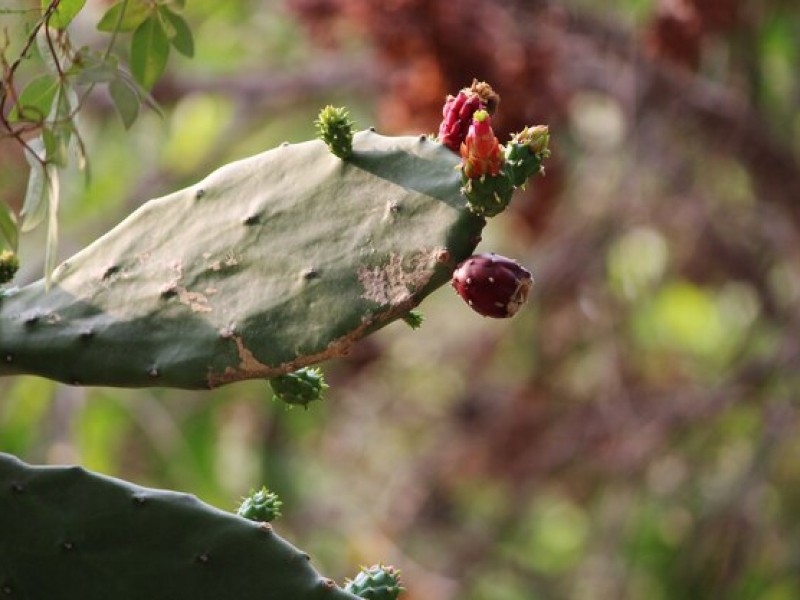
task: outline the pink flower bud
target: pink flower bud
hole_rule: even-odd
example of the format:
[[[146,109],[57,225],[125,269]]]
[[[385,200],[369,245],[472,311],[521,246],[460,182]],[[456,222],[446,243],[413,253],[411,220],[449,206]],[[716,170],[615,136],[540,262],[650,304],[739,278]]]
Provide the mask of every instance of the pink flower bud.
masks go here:
[[[484,110],[479,110],[474,113],[472,122],[464,142],[461,146],[461,154],[463,161],[463,169],[465,176],[471,179],[479,178],[485,175],[495,176],[499,174],[503,161],[503,157],[499,143],[492,130],[490,115]]]
[[[439,142],[457,153],[466,136],[474,113],[483,107],[479,96],[466,90],[461,90],[456,97],[449,95],[443,108],[443,120],[440,125],[438,137]]]

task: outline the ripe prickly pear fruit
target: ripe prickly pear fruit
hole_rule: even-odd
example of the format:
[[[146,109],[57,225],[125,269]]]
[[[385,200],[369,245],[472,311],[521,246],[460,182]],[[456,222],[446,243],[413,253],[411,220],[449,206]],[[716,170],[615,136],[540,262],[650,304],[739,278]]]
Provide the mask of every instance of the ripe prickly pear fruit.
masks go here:
[[[362,567],[355,579],[346,581],[345,591],[369,600],[396,600],[404,589],[400,577],[400,571],[389,565],[384,565],[379,563],[368,568]]]
[[[306,367],[293,372],[270,379],[270,384],[275,395],[275,399],[279,399],[291,406],[300,405],[306,408],[311,402],[322,399],[323,391],[329,387],[325,382],[321,369]]]
[[[350,118],[349,112],[343,107],[335,107],[328,105],[320,111],[318,118],[315,122],[319,138],[325,142],[333,154],[344,160],[352,156],[352,143],[355,123]]]
[[[237,511],[238,515],[247,519],[258,522],[270,522],[281,515],[280,509],[282,503],[277,494],[269,491],[265,485],[259,491],[252,491],[248,497],[244,497],[242,503]]]
[[[505,318],[513,316],[527,300],[534,281],[530,272],[515,261],[493,253],[486,253],[473,256],[464,261],[456,268],[451,282],[456,291],[475,311],[484,316],[496,318]]]
[[[9,282],[14,276],[19,268],[19,261],[17,255],[11,251],[6,250],[1,252],[0,253],[0,285]]]

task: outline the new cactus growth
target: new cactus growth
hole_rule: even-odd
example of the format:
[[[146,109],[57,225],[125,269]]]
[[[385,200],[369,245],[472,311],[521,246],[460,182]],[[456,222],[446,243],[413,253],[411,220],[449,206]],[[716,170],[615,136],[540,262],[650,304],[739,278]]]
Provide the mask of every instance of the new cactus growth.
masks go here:
[[[470,209],[477,214],[486,217],[496,216],[508,206],[514,189],[513,182],[502,169],[505,158],[502,149],[491,127],[491,119],[487,111],[479,110],[473,116],[473,120],[461,149],[463,180],[464,184],[463,191],[469,202]]]
[[[329,105],[322,109],[315,123],[319,138],[323,140],[333,154],[344,160],[350,159],[353,152],[353,145],[354,123],[351,119],[348,111],[343,107],[335,107]]]
[[[323,373],[318,368],[302,368],[292,373],[281,375],[270,380],[270,384],[274,393],[276,400],[280,400],[290,406],[302,406],[307,409],[310,403],[322,399],[324,391],[329,386],[325,383]]]
[[[461,264],[453,274],[452,284],[456,291],[475,311],[484,316],[498,318],[506,318],[515,315],[527,299],[533,284],[533,278],[530,272],[515,261],[499,255],[491,253],[472,256]]]
[[[145,488],[74,467],[30,466],[9,455],[0,455],[0,597],[13,599],[148,600],[219,600],[227,597],[241,600],[355,600],[359,598],[336,586],[332,580],[322,577],[310,564],[309,556],[282,539],[273,529],[212,507],[187,494]]]
[[[0,253],[0,285],[4,284],[12,280],[19,268],[19,260],[17,256],[13,251],[5,250]]]
[[[514,187],[524,187],[529,178],[538,174],[543,174],[542,161],[550,155],[549,146],[549,132],[547,126],[540,125],[531,128],[527,127],[520,132],[514,135],[505,148],[505,168]]]
[[[370,567],[363,567],[355,578],[346,582],[344,590],[362,598],[369,600],[396,600],[404,590],[400,577],[400,571],[389,565],[377,564]]]
[[[413,329],[417,329],[421,327],[424,321],[424,315],[420,311],[416,310],[412,310],[403,317],[403,320]]]
[[[238,515],[252,521],[261,522],[270,522],[281,516],[280,510],[282,502],[274,492],[270,492],[264,485],[260,490],[252,491],[249,496],[243,498],[240,506],[237,511]]]

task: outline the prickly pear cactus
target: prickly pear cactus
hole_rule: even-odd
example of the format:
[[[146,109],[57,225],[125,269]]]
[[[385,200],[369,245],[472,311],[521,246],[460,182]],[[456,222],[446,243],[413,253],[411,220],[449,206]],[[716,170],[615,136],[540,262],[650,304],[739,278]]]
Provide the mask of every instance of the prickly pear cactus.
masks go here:
[[[0,597],[24,600],[62,599],[99,600],[172,600],[184,598],[195,600],[217,600],[228,598],[243,600],[359,600],[316,572],[305,554],[279,537],[271,528],[210,507],[189,495],[139,487],[125,482],[87,472],[79,467],[32,467],[8,455],[0,455]]]
[[[345,353],[359,338],[407,314],[430,292],[447,282],[455,266],[473,253],[485,221],[471,212],[460,190],[459,158],[451,150],[425,137],[387,137],[370,130],[354,134],[351,156],[346,161],[331,153],[322,140],[286,145],[225,166],[194,186],[146,203],[118,226],[56,269],[49,292],[40,281],[19,290],[0,291],[0,375],[30,373],[73,384],[135,387],[152,386],[203,389],[251,378],[272,378]]]
[[[400,577],[400,572],[390,565],[377,564],[370,567],[364,567],[353,580],[348,581],[345,586],[345,590],[361,598],[369,600],[396,600],[404,590]]]

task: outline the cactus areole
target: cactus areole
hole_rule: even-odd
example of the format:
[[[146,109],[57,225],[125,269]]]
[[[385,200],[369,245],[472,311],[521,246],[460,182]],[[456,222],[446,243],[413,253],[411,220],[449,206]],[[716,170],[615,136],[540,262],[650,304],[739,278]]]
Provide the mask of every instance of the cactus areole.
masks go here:
[[[453,275],[452,284],[458,294],[478,313],[486,317],[503,318],[514,316],[527,300],[534,281],[530,272],[515,261],[499,255],[490,253],[472,256],[459,265]]]

